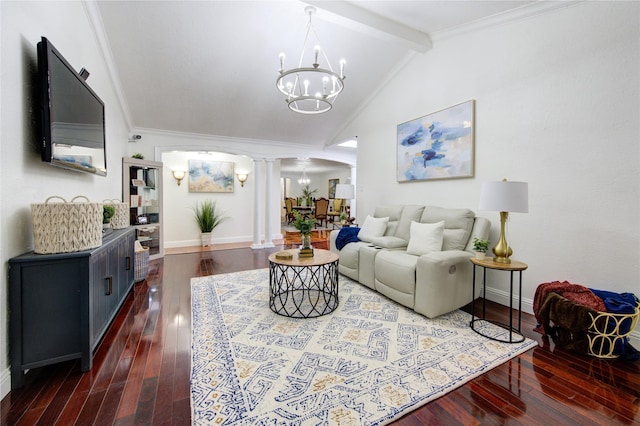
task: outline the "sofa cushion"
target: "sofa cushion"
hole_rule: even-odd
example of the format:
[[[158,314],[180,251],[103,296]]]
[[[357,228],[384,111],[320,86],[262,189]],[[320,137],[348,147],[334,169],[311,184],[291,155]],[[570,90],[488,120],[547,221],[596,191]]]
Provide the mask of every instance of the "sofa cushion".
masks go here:
[[[391,236],[395,236],[397,226],[401,216],[404,206],[402,205],[380,205],[382,206],[377,206],[374,212],[374,217],[389,217],[389,221],[384,235]]]
[[[405,240],[408,242],[410,238],[410,229],[412,221],[418,222],[420,221],[425,207],[418,205],[406,205],[403,209],[397,226],[395,232],[394,236]]]
[[[385,232],[389,218],[390,217],[373,217],[368,215],[358,233],[358,238],[362,241],[371,243],[373,238],[382,236]]]
[[[474,221],[475,213],[469,209],[454,209],[431,206],[427,206],[422,215],[420,222],[425,223],[435,223],[440,221],[444,221],[443,245],[442,250],[464,250],[470,236]]]
[[[401,238],[390,236],[386,236],[376,237],[372,239],[371,243],[379,247],[390,249],[406,248],[408,244],[408,240],[405,240]]]
[[[420,223],[415,221],[411,223],[409,243],[407,249],[407,253],[410,254],[420,256],[435,251],[441,251],[443,246],[443,242],[444,220],[436,223]]]
[[[360,242],[353,242],[344,246],[339,255],[339,261],[340,265],[348,268],[357,272],[359,264],[359,252],[360,248],[366,246],[368,243]]]
[[[375,280],[374,278],[375,289],[382,294],[407,307],[413,309],[415,302],[416,274],[416,267],[419,257],[407,254],[405,251],[395,250],[380,250],[375,259]]]
[[[374,215],[376,217],[388,217],[390,221],[397,221],[400,219],[404,206],[402,205],[380,205],[375,208]]]

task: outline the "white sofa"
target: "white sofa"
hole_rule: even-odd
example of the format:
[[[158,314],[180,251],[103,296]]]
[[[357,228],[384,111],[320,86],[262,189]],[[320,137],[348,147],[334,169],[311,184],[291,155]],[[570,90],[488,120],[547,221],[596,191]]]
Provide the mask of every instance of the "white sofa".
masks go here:
[[[334,229],[330,236],[330,250],[339,255],[339,272],[381,293],[393,300],[430,318],[446,313],[472,302],[472,265],[468,258],[473,256],[473,236],[487,240],[491,224],[487,219],[478,217],[470,209],[454,209],[431,206],[409,205],[383,205],[376,208],[373,216],[366,219],[358,235],[360,241],[348,243],[340,250],[335,246],[339,231]],[[480,285],[476,285],[477,293],[474,297],[479,295]]]

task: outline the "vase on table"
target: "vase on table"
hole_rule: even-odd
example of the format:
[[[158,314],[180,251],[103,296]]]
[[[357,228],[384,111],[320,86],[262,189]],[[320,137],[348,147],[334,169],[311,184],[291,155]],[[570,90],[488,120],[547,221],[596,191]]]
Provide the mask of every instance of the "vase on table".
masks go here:
[[[311,248],[311,234],[301,234],[301,248],[303,249],[307,249]]]
[[[311,246],[311,234],[301,234],[301,246],[299,251],[298,256],[302,258],[309,257],[313,257],[314,254],[313,249]]]

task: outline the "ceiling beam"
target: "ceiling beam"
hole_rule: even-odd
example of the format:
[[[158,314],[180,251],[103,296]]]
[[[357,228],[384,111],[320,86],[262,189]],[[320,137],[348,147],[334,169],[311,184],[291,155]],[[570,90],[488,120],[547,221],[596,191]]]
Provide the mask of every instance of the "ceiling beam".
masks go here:
[[[431,49],[433,45],[429,35],[359,7],[349,2],[344,1],[302,0],[306,3],[309,4],[329,13],[318,13],[318,17],[326,20],[363,33],[387,39],[392,38],[409,48],[418,52],[423,53]]]

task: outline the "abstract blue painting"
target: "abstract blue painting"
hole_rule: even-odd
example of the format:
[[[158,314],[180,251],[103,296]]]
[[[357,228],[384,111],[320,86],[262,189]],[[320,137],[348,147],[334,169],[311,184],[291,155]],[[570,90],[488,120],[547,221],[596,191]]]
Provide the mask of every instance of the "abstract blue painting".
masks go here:
[[[397,130],[397,182],[428,180],[474,177],[474,100],[462,103],[398,125]]]
[[[189,192],[221,192],[230,193],[234,192],[234,162],[189,160]]]

